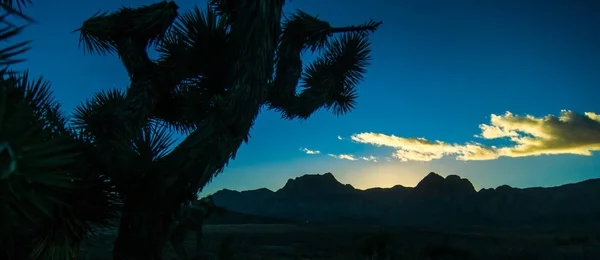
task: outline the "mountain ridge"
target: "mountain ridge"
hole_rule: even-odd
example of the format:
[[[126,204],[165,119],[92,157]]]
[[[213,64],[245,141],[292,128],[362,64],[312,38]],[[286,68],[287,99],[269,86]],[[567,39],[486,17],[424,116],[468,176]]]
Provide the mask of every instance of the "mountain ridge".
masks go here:
[[[477,191],[469,180],[456,175],[449,175],[444,177],[432,171],[414,187],[406,187],[399,185],[389,188],[375,188],[360,190],[349,185],[340,183],[332,173],[305,175],[288,180],[282,188],[275,191],[264,188],[248,191],[220,190],[212,195],[216,204],[230,210],[246,214],[298,221],[325,222],[337,222],[344,221],[391,225],[419,225],[423,226],[442,225],[489,225],[493,226],[536,225],[562,225],[592,223],[600,224],[600,206],[592,202],[600,199],[600,179],[592,179],[580,182],[551,187],[514,188],[507,185],[502,185],[495,188],[481,189]]]

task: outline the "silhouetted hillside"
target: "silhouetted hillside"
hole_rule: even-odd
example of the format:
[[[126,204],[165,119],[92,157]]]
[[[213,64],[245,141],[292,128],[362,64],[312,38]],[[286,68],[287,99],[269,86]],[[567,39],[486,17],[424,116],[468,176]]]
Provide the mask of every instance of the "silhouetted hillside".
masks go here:
[[[230,210],[252,215],[299,221],[324,222],[357,221],[379,224],[433,226],[437,225],[500,226],[563,226],[600,223],[600,205],[597,201],[600,197],[600,178],[577,183],[548,188],[535,188],[519,189],[504,185],[494,189],[484,189],[476,191],[470,181],[455,175],[450,175],[445,178],[435,173],[430,173],[414,188],[399,186],[361,190],[339,183],[331,173],[320,175],[305,175],[288,181],[284,187],[276,192],[266,189],[238,192],[225,189],[214,194],[215,203]]]
[[[293,220],[281,219],[272,217],[255,215],[242,213],[229,210],[222,208],[213,213],[209,218],[207,218],[204,223],[207,224],[285,224],[294,222]]]

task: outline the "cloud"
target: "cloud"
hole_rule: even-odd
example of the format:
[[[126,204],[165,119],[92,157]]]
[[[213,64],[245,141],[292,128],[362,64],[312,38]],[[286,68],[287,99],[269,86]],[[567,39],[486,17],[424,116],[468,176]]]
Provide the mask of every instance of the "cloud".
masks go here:
[[[338,159],[353,161],[363,160],[366,161],[373,162],[377,162],[377,158],[373,156],[362,157],[358,157],[354,155],[350,154],[337,154],[339,155],[329,153],[328,156]],[[309,155],[320,155],[322,151],[316,150],[311,150],[307,148],[300,148],[299,150]]]
[[[377,158],[373,156],[369,156],[367,157],[358,157],[361,159],[365,161],[377,162]]]
[[[343,140],[344,138],[340,136],[337,136],[338,141],[339,140]]]
[[[328,154],[328,156],[339,159],[350,160],[350,161],[354,161],[358,160],[354,155],[348,154],[341,154],[337,155],[333,154]]]
[[[306,153],[306,154],[313,155],[320,154],[321,152],[317,150],[310,150],[306,148],[301,148],[300,151],[302,151]]]
[[[453,144],[440,141],[431,141],[424,138],[407,138],[377,133],[361,133],[352,135],[351,139],[356,142],[389,147],[396,149],[392,156],[403,161],[429,161],[447,156],[453,156],[458,160],[492,160],[501,157],[521,157],[554,154],[571,154],[589,156],[594,151],[600,151],[600,115],[590,112],[579,114],[566,110],[562,110],[559,116],[550,115],[538,118],[530,115],[520,116],[507,112],[503,115],[491,114],[490,124],[479,124],[481,133],[475,137],[485,140],[507,138],[512,144],[505,147],[487,146],[473,141],[462,144]]]

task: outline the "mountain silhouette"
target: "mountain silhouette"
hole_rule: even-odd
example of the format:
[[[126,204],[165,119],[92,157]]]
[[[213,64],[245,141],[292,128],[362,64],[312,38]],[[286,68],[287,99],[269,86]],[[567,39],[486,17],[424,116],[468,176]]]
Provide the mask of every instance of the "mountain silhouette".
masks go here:
[[[419,182],[415,188],[416,192],[432,193],[433,192],[437,193],[450,194],[471,194],[477,192],[471,182],[467,179],[462,178],[456,175],[450,175],[445,178],[435,173],[431,172],[423,179]]]
[[[349,194],[355,192],[355,188],[348,184],[346,185],[342,184],[330,173],[326,173],[322,175],[316,174],[310,174],[301,176],[294,179],[289,179],[282,189],[278,190],[276,193],[280,198],[290,197],[294,199],[300,197],[307,198],[327,196],[336,196]]]
[[[241,192],[228,190],[222,190],[213,194],[214,202],[223,208],[240,213],[277,219],[329,223],[339,223],[344,222],[410,226],[530,226],[565,227],[577,225],[600,224],[600,206],[597,202],[600,198],[600,179],[593,179],[577,183],[545,188],[515,188],[505,185],[492,189],[482,189],[477,192],[469,180],[452,174],[445,178],[432,172],[420,181],[414,188],[398,185],[391,188],[375,188],[364,190],[356,189],[350,185],[339,183],[331,173],[306,175],[288,180],[284,187],[276,191],[261,189]]]

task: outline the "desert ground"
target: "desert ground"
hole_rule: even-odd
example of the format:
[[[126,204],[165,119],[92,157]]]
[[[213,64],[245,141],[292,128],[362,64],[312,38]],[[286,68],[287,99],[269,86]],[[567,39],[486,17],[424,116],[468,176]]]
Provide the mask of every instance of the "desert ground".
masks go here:
[[[420,228],[387,228],[372,226],[301,224],[239,224],[237,225],[206,225],[204,242],[206,254],[203,259],[246,259],[250,260],[285,259],[415,259],[529,259],[559,260],[600,259],[600,229],[534,230],[525,228],[488,230],[481,228],[475,228],[456,230],[447,230]],[[91,239],[88,246],[83,250],[81,259],[90,260],[110,259],[112,246],[116,233],[110,230]],[[195,242],[192,234],[187,244],[190,253]],[[169,248],[166,259],[176,259]]]

